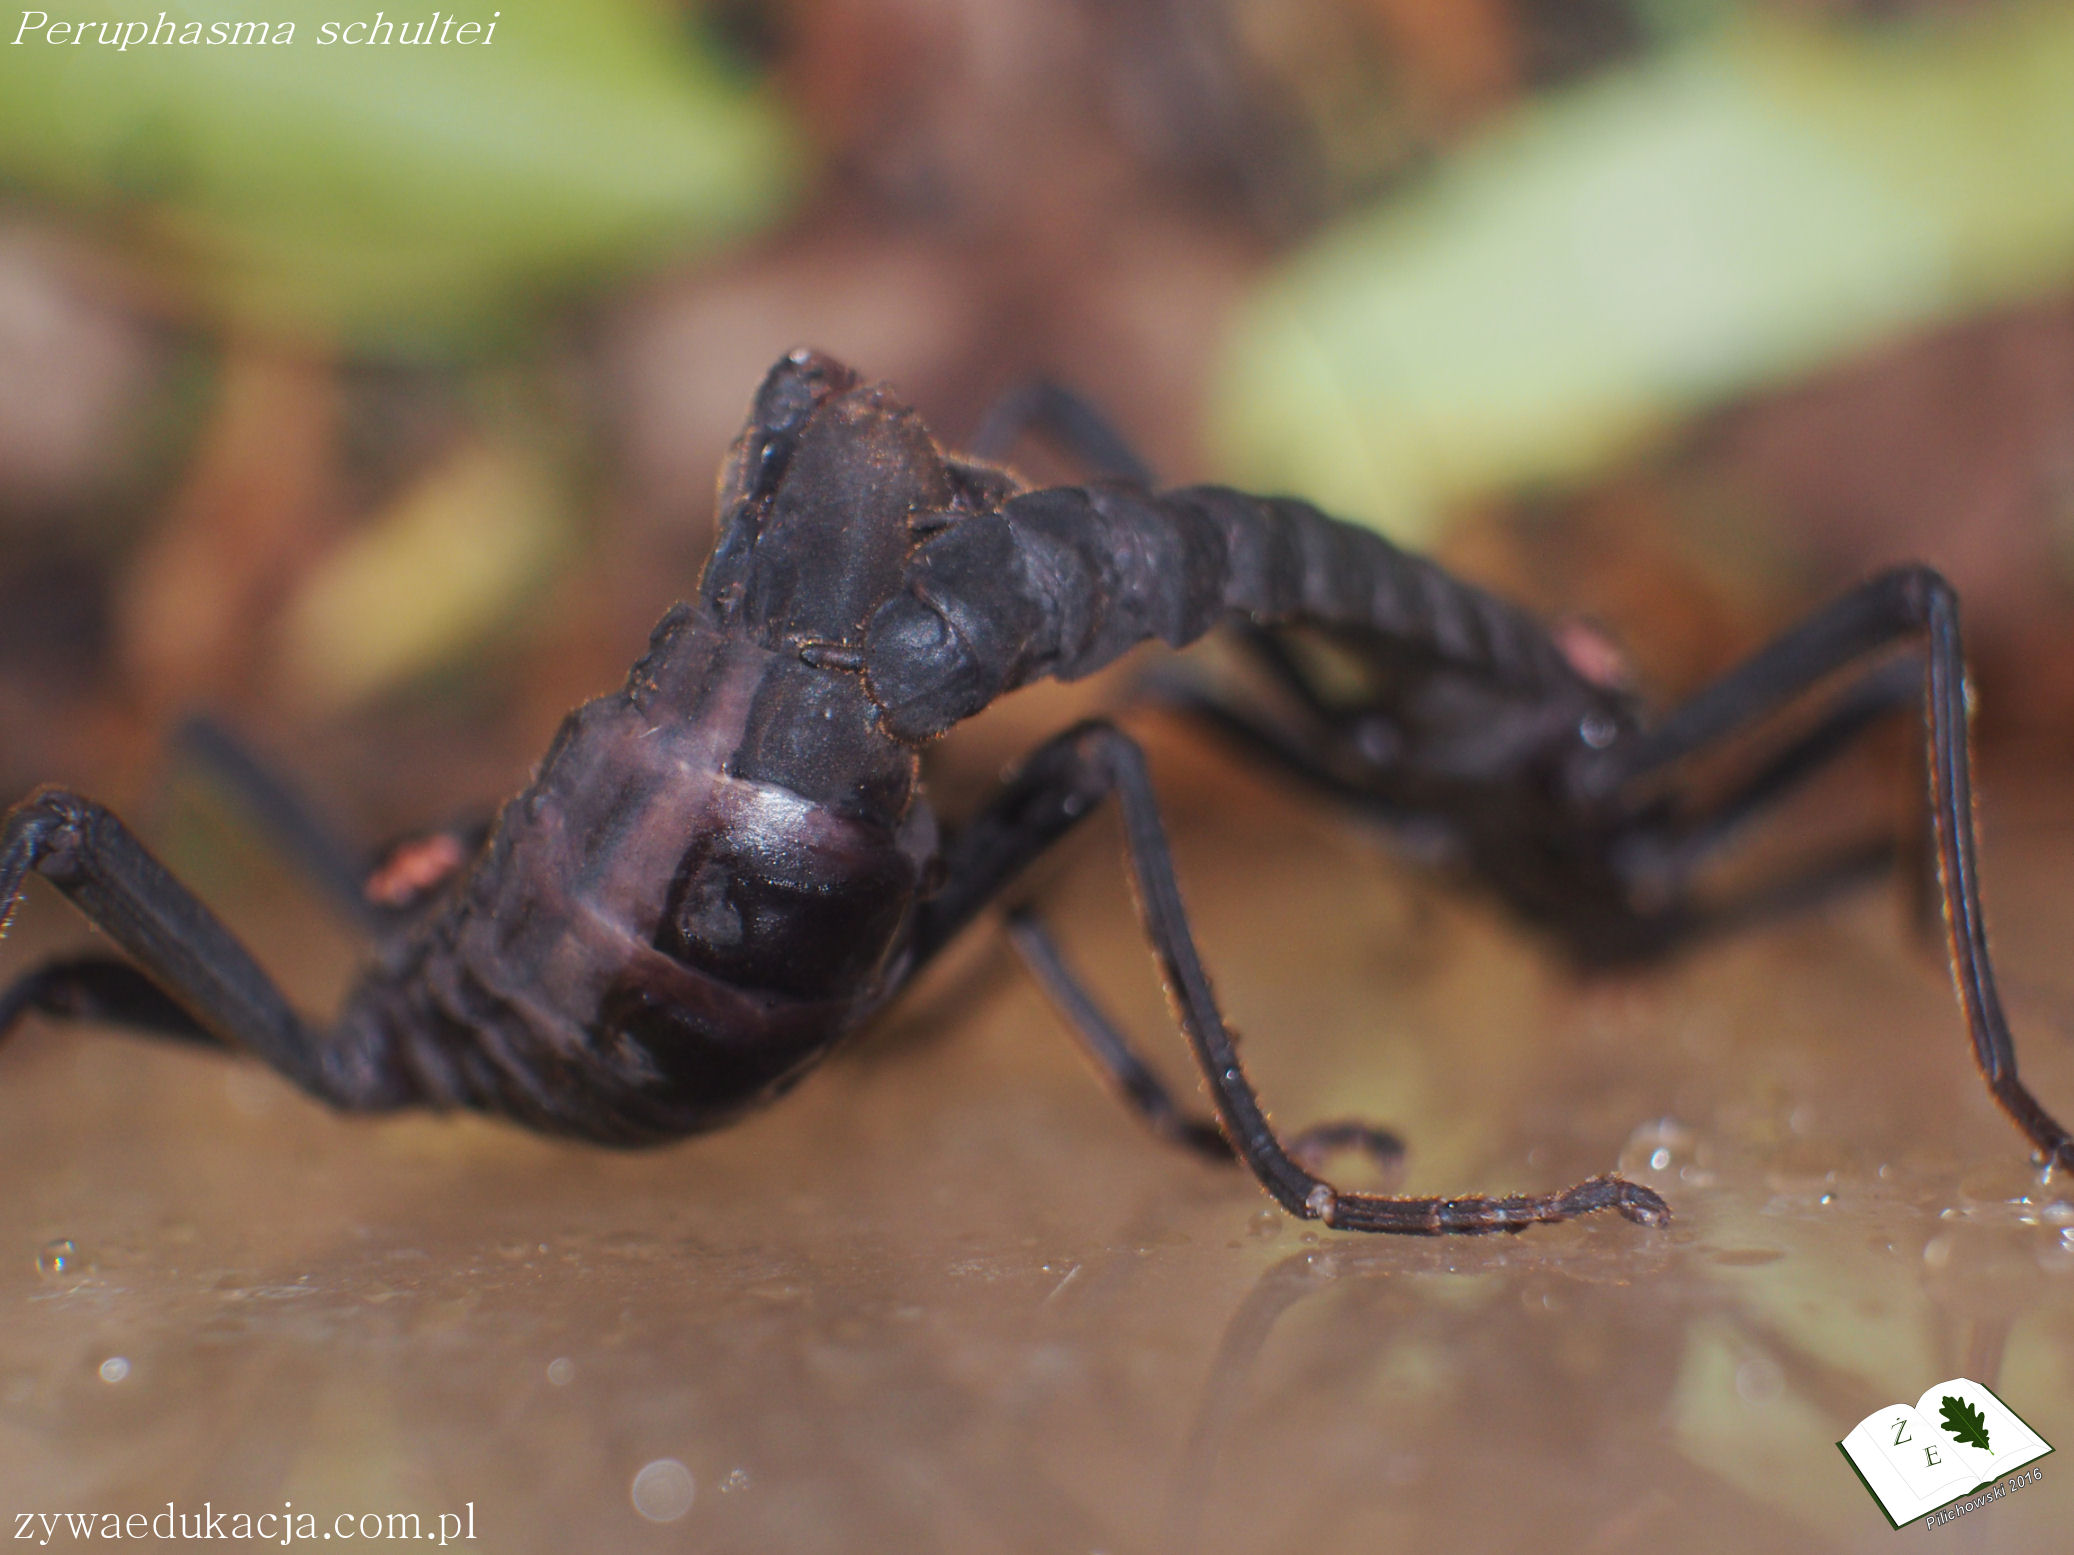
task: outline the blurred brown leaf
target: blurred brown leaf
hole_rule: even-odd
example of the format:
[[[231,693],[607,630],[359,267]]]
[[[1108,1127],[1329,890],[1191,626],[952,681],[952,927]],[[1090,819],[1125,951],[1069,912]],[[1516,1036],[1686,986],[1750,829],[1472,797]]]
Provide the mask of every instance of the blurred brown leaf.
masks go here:
[[[122,658],[135,693],[147,707],[164,714],[200,702],[232,700],[262,666],[265,624],[297,572],[314,555],[336,513],[336,391],[330,363],[239,345],[225,355],[218,404],[194,463],[157,532],[142,546],[124,583],[117,616]]]

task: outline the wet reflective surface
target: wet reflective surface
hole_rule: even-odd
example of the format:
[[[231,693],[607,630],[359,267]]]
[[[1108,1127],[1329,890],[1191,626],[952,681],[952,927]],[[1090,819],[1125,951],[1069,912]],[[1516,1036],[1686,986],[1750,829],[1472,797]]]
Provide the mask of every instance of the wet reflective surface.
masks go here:
[[[1890,1549],[1895,1536],[1832,1445],[1865,1414],[1958,1373],[1990,1385],[2052,1443],[2074,1439],[2074,1182],[2042,1184],[1975,1078],[1943,968],[1909,939],[1891,889],[1710,948],[1648,975],[1582,985],[1505,923],[1255,781],[1156,748],[1205,951],[1269,1104],[1285,1123],[1358,1112],[1407,1135],[1411,1191],[1546,1189],[1615,1165],[1666,1194],[1679,1218],[1656,1234],[1615,1218],[1477,1241],[1364,1240],[1306,1231],[1241,1179],[1157,1146],[1102,1090],[991,930],[979,933],[879,1031],[776,1108],[725,1134],[638,1156],[549,1144],[476,1120],[331,1118],[258,1069],[38,1024],[0,1054],[0,1509],[21,1512],[310,1511],[324,1530],[341,1514],[472,1514],[479,1549],[945,1551]],[[2061,790],[1987,772],[1987,891],[2027,1074],[2048,1104],[2074,1111],[2073,818]],[[1180,1054],[1132,922],[1113,832],[1098,830],[1039,877],[1060,937],[1173,1074]],[[268,875],[223,909],[314,1006],[350,964],[316,910]],[[2074,1474],[2050,1456],[2040,1482],[1930,1534],[1971,1551],[2063,1548]],[[79,936],[54,894],[37,890],[3,953],[7,969]]]

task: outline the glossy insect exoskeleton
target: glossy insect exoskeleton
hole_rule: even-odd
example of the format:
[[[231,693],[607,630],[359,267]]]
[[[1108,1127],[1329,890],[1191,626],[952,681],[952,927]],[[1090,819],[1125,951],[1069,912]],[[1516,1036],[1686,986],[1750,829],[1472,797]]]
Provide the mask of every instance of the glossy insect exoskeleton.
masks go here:
[[[1627,959],[1667,949],[1735,909],[1701,905],[1688,886],[1701,856],[1878,714],[1912,702],[1926,710],[1935,844],[1963,1007],[1990,1088],[2042,1154],[2074,1165],[2074,1143],[2021,1086],[1987,956],[1975,872],[1956,599],[1935,573],[1910,567],[1871,580],[1661,720],[1523,612],[1303,503],[1206,486],[1156,492],[1124,455],[1114,480],[1032,491],[996,465],[948,455],[893,393],[814,353],[792,353],[764,381],[721,478],[719,541],[692,600],[668,612],[623,688],[571,713],[529,785],[481,832],[416,838],[359,876],[324,847],[290,796],[217,735],[196,743],[332,877],[352,875],[379,954],[334,1021],[305,1022],[230,934],[104,809],[65,790],[42,789],[7,814],[0,838],[0,911],[11,915],[31,870],[54,882],[128,954],[62,960],[23,975],[0,999],[0,1033],[31,1010],[248,1051],[339,1108],[466,1107],[614,1145],[661,1141],[713,1127],[780,1092],[877,1011],[1036,857],[1110,795],[1119,800],[1146,925],[1216,1109],[1215,1124],[1189,1119],[1096,1006],[1027,911],[1010,919],[1017,947],[1130,1102],[1163,1134],[1245,1163],[1286,1210],[1344,1229],[1421,1232],[1507,1229],[1609,1207],[1650,1224],[1668,1215],[1652,1191],[1610,1176],[1544,1195],[1413,1199],[1338,1192],[1313,1167],[1325,1148],[1396,1149],[1388,1134],[1345,1122],[1278,1137],[1245,1076],[1191,939],[1142,752],[1111,723],[1083,723],[1041,746],[976,817],[945,833],[923,793],[920,753],[927,743],[1020,684],[1087,675],[1149,638],[1180,646],[1223,624],[1238,627],[1281,693],[1279,714],[1204,698],[1201,709],[1250,748],[1388,823],[1403,825],[1591,960]],[[1686,761],[1855,668],[1814,727],[1724,796],[1688,801],[1677,783]],[[1283,634],[1319,633],[1365,669],[1353,700],[1317,684]],[[1810,879],[1864,868],[1863,848],[1817,866]]]

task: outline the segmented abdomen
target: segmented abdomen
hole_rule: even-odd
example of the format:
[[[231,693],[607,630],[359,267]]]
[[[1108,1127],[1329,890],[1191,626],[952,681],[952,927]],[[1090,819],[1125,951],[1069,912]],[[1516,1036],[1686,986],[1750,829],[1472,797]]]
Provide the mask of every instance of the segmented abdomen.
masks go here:
[[[589,703],[569,717],[533,784],[502,811],[491,839],[443,908],[351,1000],[344,1024],[382,1038],[376,1045],[420,1102],[505,1113],[535,1128],[623,1144],[648,1143],[714,1127],[781,1090],[875,1009],[898,978],[899,937],[935,836],[923,805],[884,818],[842,813],[783,784],[735,771],[752,755],[764,770],[783,768],[782,757],[745,740],[768,696],[797,700],[785,676],[810,673],[797,661],[673,615],[622,693]],[[688,901],[686,888],[711,874],[719,887]]]

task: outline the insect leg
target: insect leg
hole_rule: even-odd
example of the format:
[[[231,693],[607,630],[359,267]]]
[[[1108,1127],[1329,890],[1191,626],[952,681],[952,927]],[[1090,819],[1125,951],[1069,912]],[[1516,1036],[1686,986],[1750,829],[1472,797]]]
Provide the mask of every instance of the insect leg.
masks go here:
[[[357,922],[377,927],[361,888],[366,868],[355,850],[341,842],[334,829],[321,820],[305,796],[238,737],[212,718],[195,714],[181,722],[169,743],[175,756],[191,761],[228,792],[246,814],[251,815],[325,894]]]
[[[62,1019],[107,1023],[212,1046],[219,1044],[196,1020],[131,963],[101,956],[53,961],[21,977],[0,993],[0,1038],[4,1036],[24,1013],[33,1012]]]
[[[1241,621],[1229,629],[1229,636],[1260,669],[1300,707],[1326,727],[1337,732],[1362,715],[1365,709],[1337,705],[1323,693],[1312,675],[1294,653],[1286,636],[1268,628]]]
[[[951,838],[944,851],[945,884],[921,905],[911,943],[918,968],[984,909],[1024,868],[1088,814],[1103,796],[1077,762],[1058,760],[1075,738],[1071,732],[1041,748],[984,810]],[[1190,1118],[1065,965],[1047,931],[1026,911],[1010,915],[1008,934],[1028,968],[1127,1102],[1156,1133],[1197,1153],[1226,1161],[1235,1157],[1214,1122]]]
[[[1849,749],[1856,738],[1881,717],[1922,702],[1924,669],[1918,659],[1902,658],[1878,666],[1848,688],[1813,727],[1701,813],[1682,820],[1676,828],[1675,854],[1680,867],[1690,867]],[[1792,699],[1791,693],[1774,703],[1773,711]]]
[[[1235,1159],[1230,1145],[1214,1122],[1186,1116],[1168,1088],[1132,1049],[1126,1037],[1067,967],[1053,939],[1027,909],[1011,913],[1007,925],[1008,935],[1027,968],[1134,1111],[1160,1136],[1202,1155],[1225,1162]]]
[[[1873,834],[1804,862],[1783,876],[1708,903],[1692,899],[1693,872],[1790,792],[1842,755],[1865,729],[1881,717],[1922,700],[1921,660],[1903,657],[1879,665],[1845,689],[1810,728],[1723,794],[1700,806],[1678,809],[1662,822],[1640,825],[1616,853],[1615,860],[1636,903],[1658,903],[1649,912],[1661,929],[1663,947],[1736,930],[1809,907],[1874,880],[1892,869],[1900,850],[1892,837]],[[1675,792],[1661,796],[1662,805],[1675,805]]]
[[[1061,1014],[1082,1039],[1091,1056],[1117,1086],[1127,1103],[1160,1136],[1217,1161],[1233,1162],[1237,1157],[1215,1122],[1188,1118],[1169,1090],[1135,1052],[1127,1038],[1069,968],[1051,935],[1027,908],[1009,915],[1007,931],[1025,964]],[[1336,1151],[1360,1151],[1385,1172],[1400,1167],[1405,1153],[1404,1143],[1388,1131],[1357,1120],[1340,1120],[1309,1126],[1288,1142],[1291,1154],[1314,1170]]]
[[[1142,752],[1133,740],[1109,724],[1089,723],[1069,731],[1039,750],[986,817],[974,844],[954,851],[950,912],[992,893],[1011,872],[972,867],[1020,855],[1024,862],[1112,792],[1122,804],[1128,848],[1148,932],[1177,1001],[1183,1027],[1214,1097],[1224,1134],[1240,1158],[1288,1213],[1342,1229],[1423,1234],[1508,1229],[1610,1208],[1646,1224],[1661,1224],[1669,1210],[1652,1191],[1616,1178],[1594,1178],[1557,1194],[1511,1197],[1401,1198],[1340,1192],[1302,1165],[1269,1123],[1246,1076],[1194,946]],[[968,865],[978,886],[958,886],[957,861]]]
[[[1321,690],[1296,657],[1283,634],[1240,620],[1225,629],[1227,637],[1289,700],[1305,728],[1300,730],[1283,721],[1270,721],[1241,702],[1189,675],[1164,677],[1154,682],[1163,702],[1203,722],[1250,753],[1287,769],[1291,774],[1343,800],[1358,802],[1366,795],[1359,785],[1338,775],[1320,754],[1321,748],[1347,738],[1369,710],[1335,704]]]
[[[1931,821],[1949,950],[1958,995],[1980,1070],[1998,1102],[2049,1164],[2074,1168],[2074,1139],[2035,1099],[2019,1079],[2013,1041],[1995,983],[1979,887],[1968,733],[1967,691],[1956,594],[1943,578],[1926,567],[1910,567],[1877,576],[1783,636],[1677,710],[1637,741],[1620,766],[1625,780],[1639,779],[1739,731],[1853,662],[1913,639],[1925,642],[1921,677],[1928,753]]]
[[[340,1106],[364,1108],[402,1105],[401,1082],[356,1033],[331,1035],[305,1025],[261,968],[216,918],[152,857],[112,812],[64,790],[45,787],[0,818],[0,926],[13,915],[29,870],[43,874],[140,965],[136,978],[121,978],[94,963],[45,966],[0,995],[0,1012],[10,1021],[32,1008],[67,1014],[106,1014],[163,1035],[194,1040],[200,1032],[262,1058],[305,1089]],[[137,979],[148,979],[164,997],[141,994]]]
[[[1428,857],[1451,855],[1460,844],[1459,832],[1451,821],[1433,811],[1391,801],[1364,777],[1364,764],[1376,761],[1372,752],[1362,748],[1359,736],[1305,734],[1211,691],[1184,693],[1177,708],[1246,755],[1306,785],[1325,798],[1351,809],[1383,828],[1395,831],[1414,853]]]
[[[967,453],[986,462],[999,462],[1008,456],[1022,436],[1035,430],[1085,467],[1095,477],[1120,479],[1150,488],[1155,475],[1116,428],[1090,402],[1054,381],[1038,378],[1025,381],[994,402],[967,443]]]
[[[1813,908],[1876,882],[1892,872],[1899,849],[1892,839],[1875,837],[1834,849],[1776,879],[1766,881],[1721,900],[1684,906],[1665,943],[1687,944],[1709,937],[1730,934]]]
[[[1595,1178],[1555,1194],[1505,1197],[1417,1198],[1342,1193],[1297,1163],[1273,1130],[1245,1073],[1194,946],[1142,751],[1117,729],[1096,724],[1087,736],[1088,758],[1104,770],[1123,807],[1126,835],[1148,930],[1178,1002],[1186,1032],[1214,1095],[1228,1138],[1271,1195],[1291,1213],[1341,1229],[1403,1233],[1481,1232],[1567,1218],[1611,1207],[1642,1224],[1659,1224],[1668,1219],[1669,1209],[1652,1191],[1616,1178]]]
[[[194,716],[184,721],[172,738],[175,753],[196,763],[227,790],[356,926],[378,937],[394,934],[411,922],[415,914],[479,848],[488,828],[486,821],[471,821],[397,839],[370,855],[345,843],[317,813],[297,786],[212,718]]]
[[[1815,613],[1668,713],[1652,728],[1611,755],[1600,785],[1608,789],[1641,780],[1768,719],[1825,681],[1870,657],[1931,634],[1929,622],[1933,597],[1943,596],[1952,621],[1950,631],[1956,648],[1956,600],[1947,582],[1927,567],[1906,567],[1879,574]],[[1920,668],[1912,684],[1917,695],[1924,689]]]

